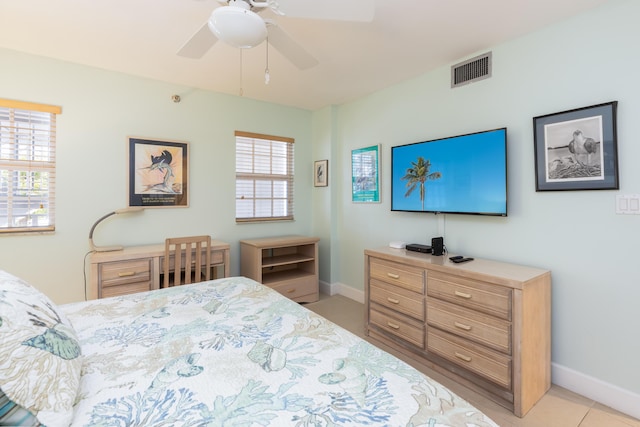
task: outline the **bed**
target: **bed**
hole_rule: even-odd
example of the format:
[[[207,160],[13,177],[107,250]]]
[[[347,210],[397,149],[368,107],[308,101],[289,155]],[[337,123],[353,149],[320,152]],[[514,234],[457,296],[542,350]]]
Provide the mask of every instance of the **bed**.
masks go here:
[[[440,384],[391,355],[259,283],[241,276],[117,297],[56,306],[50,299],[22,280],[0,270],[0,409],[0,420],[5,414],[5,426],[19,418],[21,425],[78,426],[497,426],[490,418]]]

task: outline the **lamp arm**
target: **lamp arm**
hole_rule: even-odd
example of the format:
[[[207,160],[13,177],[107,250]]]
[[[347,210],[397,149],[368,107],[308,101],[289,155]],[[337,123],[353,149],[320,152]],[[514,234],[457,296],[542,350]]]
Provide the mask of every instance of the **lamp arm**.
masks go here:
[[[107,214],[98,219],[93,225],[90,230],[89,237],[89,244],[92,251],[101,252],[105,252],[112,251],[121,250],[124,248],[121,246],[104,246],[96,247],[93,241],[93,237],[94,231],[98,224],[107,218],[113,215],[138,212],[143,211],[144,207],[128,207],[126,208],[118,209]]]
[[[90,240],[92,240],[94,231],[96,227],[100,222],[109,217],[116,214],[116,212],[114,211],[103,216],[96,221],[93,225],[90,230],[89,237]]]
[[[145,208],[141,207],[138,207],[134,206],[132,207],[128,207],[115,210],[114,213],[116,214],[133,213],[142,211]]]

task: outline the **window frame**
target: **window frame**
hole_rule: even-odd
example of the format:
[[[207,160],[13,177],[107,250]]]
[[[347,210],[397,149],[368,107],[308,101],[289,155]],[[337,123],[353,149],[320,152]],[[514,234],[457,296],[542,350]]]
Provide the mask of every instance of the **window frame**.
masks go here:
[[[294,221],[294,138],[276,136],[240,131],[235,131],[236,181],[235,202],[236,212],[235,217],[236,223],[283,221]],[[251,155],[251,166],[243,163],[242,166],[250,167],[251,171],[241,170],[242,156],[246,161],[247,153],[240,150],[240,142],[249,142],[253,143]],[[286,158],[285,173],[277,173],[273,171],[280,166],[277,162],[282,160],[282,156],[274,155],[274,148],[285,148]],[[270,196],[258,196],[259,190],[256,183],[271,182]],[[268,157],[262,153],[257,153],[255,142],[269,142],[270,150]],[[248,199],[252,201],[250,211],[251,215],[241,215],[239,205],[241,201],[245,203]],[[275,194],[278,190],[274,184],[284,182],[286,197],[277,197]],[[252,187],[249,194],[241,192],[241,181],[252,181]],[[259,161],[267,158],[271,172],[255,171],[266,164]],[[270,204],[270,215],[259,215],[259,211],[267,204]],[[281,208],[285,211],[285,215],[275,215],[274,211]],[[256,206],[262,201],[262,206]],[[284,201],[284,208],[281,206]]]
[[[0,98],[0,182],[0,213],[6,214],[7,224],[0,224],[0,234],[34,233],[55,232],[55,192],[56,170],[56,118],[62,111],[61,107],[52,105],[5,99]],[[16,216],[25,219],[23,224],[16,223]],[[43,209],[47,212],[43,215],[37,212]],[[43,217],[45,224],[41,224],[39,217]],[[21,210],[27,210],[23,213],[17,213]],[[42,122],[38,127],[36,122]],[[6,185],[6,192],[2,187]]]

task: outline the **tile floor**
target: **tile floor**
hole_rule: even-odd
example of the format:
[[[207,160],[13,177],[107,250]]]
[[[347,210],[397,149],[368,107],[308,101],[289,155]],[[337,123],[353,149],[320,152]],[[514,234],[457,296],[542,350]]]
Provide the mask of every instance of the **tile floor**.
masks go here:
[[[383,344],[371,341],[376,345],[392,353],[411,364],[419,370],[440,382],[487,414],[498,424],[503,427],[640,427],[640,421],[558,386],[553,385],[547,393],[529,412],[524,418],[518,418],[507,410],[477,393],[459,385],[427,367],[418,364],[407,359],[400,354],[394,352]],[[369,340],[364,334],[364,305],[340,295],[331,296],[321,295],[320,302],[305,304],[307,308],[338,324],[344,328],[365,339]]]

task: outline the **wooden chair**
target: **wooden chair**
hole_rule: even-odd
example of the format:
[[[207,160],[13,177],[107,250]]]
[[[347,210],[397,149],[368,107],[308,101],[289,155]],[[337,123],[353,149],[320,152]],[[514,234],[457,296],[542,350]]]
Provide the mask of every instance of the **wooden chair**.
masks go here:
[[[166,238],[165,243],[164,270],[164,278],[162,288],[200,282],[211,279],[211,254],[209,249],[211,246],[211,236],[202,236],[195,236],[172,238]],[[203,249],[205,253],[203,258]]]

